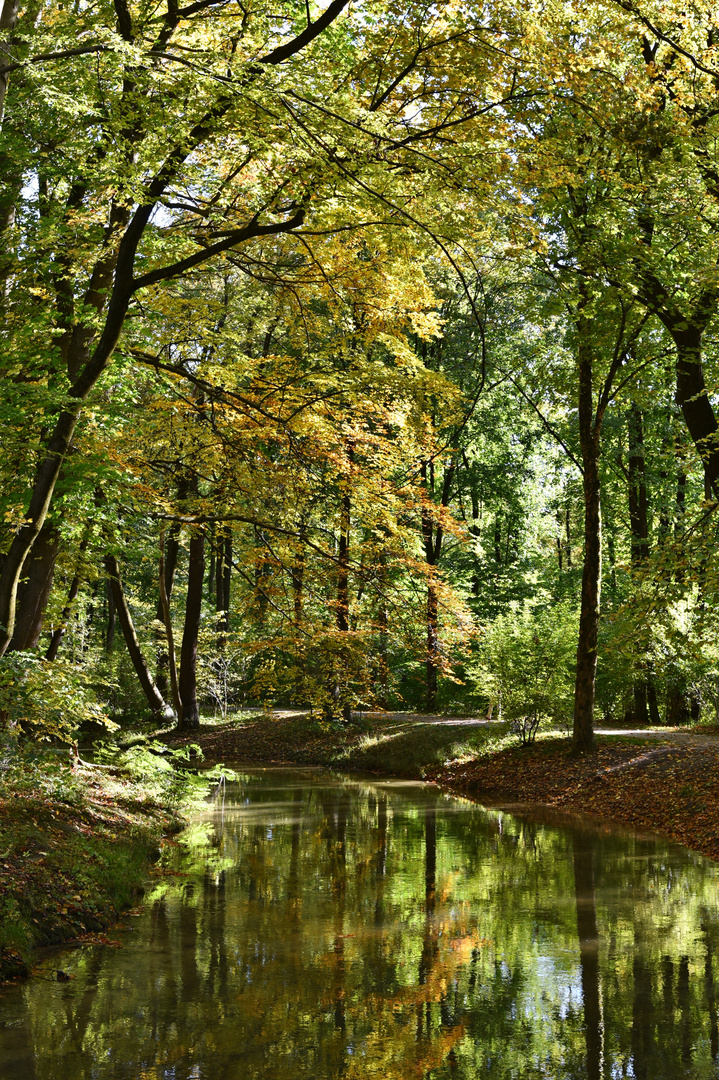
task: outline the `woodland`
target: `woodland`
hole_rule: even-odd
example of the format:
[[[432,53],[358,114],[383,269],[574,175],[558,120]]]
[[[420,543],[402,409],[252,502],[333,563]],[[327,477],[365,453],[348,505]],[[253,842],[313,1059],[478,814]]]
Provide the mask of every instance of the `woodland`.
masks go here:
[[[0,723],[6,756],[20,738],[73,742],[78,732],[129,727],[141,717],[192,732],[204,714],[225,717],[252,705],[296,706],[338,725],[369,709],[468,714],[510,720],[525,741],[543,724],[567,728],[578,754],[593,748],[595,725],[716,723],[719,705],[716,541],[719,488],[719,14],[709,0],[524,0],[333,0],[328,5],[252,0],[4,0],[0,21]]]

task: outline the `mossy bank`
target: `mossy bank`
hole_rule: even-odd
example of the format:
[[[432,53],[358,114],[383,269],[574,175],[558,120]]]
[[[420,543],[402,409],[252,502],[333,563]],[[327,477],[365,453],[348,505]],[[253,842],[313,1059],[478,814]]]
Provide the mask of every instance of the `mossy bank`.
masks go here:
[[[91,939],[117,921],[121,913],[140,896],[151,865],[159,857],[163,839],[183,826],[187,809],[197,797],[186,775],[164,760],[139,749],[123,756],[121,766],[98,766],[57,755],[12,754],[0,775],[0,981],[30,973],[36,947]]]

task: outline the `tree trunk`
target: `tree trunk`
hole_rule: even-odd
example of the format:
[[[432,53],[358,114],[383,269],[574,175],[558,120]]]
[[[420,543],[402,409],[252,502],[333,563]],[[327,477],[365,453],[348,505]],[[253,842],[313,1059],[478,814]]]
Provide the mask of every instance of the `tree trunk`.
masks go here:
[[[589,336],[589,321],[581,312],[578,319],[578,347],[577,356],[579,381],[578,404],[580,442],[582,454],[585,519],[585,538],[574,706],[573,733],[573,749],[576,754],[594,749],[593,717],[595,697],[598,637],[601,594],[601,495],[599,469],[600,447],[599,443],[600,427],[594,420],[592,351]]]
[[[166,641],[167,671],[168,671],[173,705],[177,716],[182,717],[182,704],[179,689],[176,664],[176,659],[170,602],[167,585],[169,577],[171,587],[174,576],[174,566],[169,574],[165,561],[165,539],[163,530],[160,536],[160,554],[158,572],[158,581],[160,601],[161,620],[165,627]]]
[[[217,556],[216,543],[216,527],[215,523],[211,523],[209,529],[209,543],[210,557],[207,580],[207,599],[210,606],[216,603],[216,560]]]
[[[181,659],[179,681],[179,693],[182,704],[182,714],[177,726],[182,729],[195,729],[199,727],[199,707],[197,697],[196,668],[197,662],[198,639],[201,617],[204,576],[204,533],[198,532],[191,538],[189,548],[188,581],[185,618],[181,652]]]
[[[707,391],[702,368],[702,330],[690,320],[683,322],[682,329],[670,329],[677,351],[676,376],[676,400],[681,409],[688,430],[703,463],[706,481],[717,497],[719,497],[719,443],[717,422]]]
[[[387,588],[386,553],[382,551],[379,558],[378,585],[379,599],[378,622],[379,640],[378,638],[379,699],[378,704],[383,708],[387,708],[389,697],[389,614],[386,593]]]
[[[260,530],[256,527],[255,532],[256,553],[255,558],[255,597],[257,605],[259,626],[264,626],[266,619],[269,602],[268,587],[270,575],[270,567],[265,553],[266,547],[266,542]]]
[[[46,660],[52,661],[56,659],[61,642],[66,632],[68,620],[70,616],[74,602],[78,594],[82,580],[78,568],[73,577],[67,599],[61,615],[60,624],[53,632],[46,655]],[[83,537],[79,546],[78,553],[81,558],[87,548],[89,540],[89,529]]]
[[[634,571],[638,570],[649,557],[649,539],[648,506],[642,413],[638,405],[632,402],[627,419],[629,442],[628,498],[631,536],[631,561]],[[634,679],[634,723],[642,728],[650,722],[651,714],[656,712],[656,694],[649,665],[645,656],[638,656],[638,664],[644,675]]]
[[[346,489],[341,501],[341,513],[338,552],[336,626],[340,633],[348,633],[350,628],[349,587],[349,556],[351,509],[351,495]],[[338,682],[347,684],[347,668],[348,658],[341,649],[338,661],[341,669]],[[343,719],[345,723],[349,723],[351,719],[351,709],[349,701],[344,701],[342,708]],[[351,450],[349,456],[351,461]]]
[[[291,573],[293,600],[294,620],[296,627],[301,627],[303,618],[303,597],[304,575],[304,548],[302,547],[296,555],[292,566]],[[304,534],[302,526],[300,529],[300,542],[302,542]]]
[[[166,704],[153,679],[149,667],[144,658],[136,633],[121,581],[119,567],[115,556],[108,554],[103,561],[108,575],[115,607],[129,653],[139,681],[154,716],[166,720],[172,719],[173,715],[172,709]]]
[[[112,588],[108,580],[107,587],[107,619],[105,641],[105,651],[107,655],[111,654],[114,650],[116,622],[116,612]]]
[[[20,583],[17,593],[17,603],[15,625],[13,636],[8,646],[8,651],[19,651],[34,648],[38,641],[42,630],[43,618],[52,587],[55,564],[60,546],[60,533],[54,525],[46,521],[37,538],[23,569],[23,579]]]
[[[337,586],[337,630],[345,633],[349,631],[349,538],[351,503],[349,494],[345,493],[341,502],[341,514],[338,553]]]
[[[167,634],[168,620],[171,620],[171,601],[179,553],[180,526],[174,523],[169,529],[167,539],[161,552],[161,559],[164,565],[164,573],[160,572],[164,581],[164,588],[166,596],[166,609],[159,587],[156,619],[165,626],[165,635],[160,631],[158,635],[156,685],[166,699],[171,686],[169,679],[169,671],[170,659]]]
[[[228,526],[223,532],[218,531],[216,549],[215,576],[215,602],[218,615],[216,624],[218,632],[217,645],[220,652],[226,647],[226,636],[229,630],[230,595],[232,560],[232,533]]]
[[[429,713],[436,710],[440,661],[439,623],[438,606],[438,592],[435,573],[441,554],[444,535],[441,522],[436,524],[428,496],[434,491],[433,474],[430,470],[430,483],[428,484],[428,466],[423,462],[421,468],[421,476],[426,495],[422,510],[422,531],[425,559],[429,568],[426,617],[427,633],[426,682],[426,708]],[[444,472],[440,504],[442,508],[448,507],[456,466],[453,461]],[[495,542],[498,535],[495,530]]]
[[[628,498],[629,506],[631,541],[631,559],[633,567],[637,567],[649,557],[648,504],[643,432],[643,420],[641,409],[633,402],[627,417],[629,441],[629,494]]]
[[[431,713],[435,711],[437,703],[439,657],[438,604],[438,596],[434,583],[430,580],[427,592],[427,649],[426,672],[426,710]]]
[[[17,200],[21,193],[23,180],[22,171],[9,153],[0,170],[0,318],[4,315],[8,297],[8,289],[12,273],[13,257],[12,230],[15,222]],[[0,69],[18,59],[20,42],[13,32],[16,28],[20,11],[20,0],[0,0]],[[9,73],[0,70],[0,127],[3,121]],[[32,22],[37,8],[28,13]]]

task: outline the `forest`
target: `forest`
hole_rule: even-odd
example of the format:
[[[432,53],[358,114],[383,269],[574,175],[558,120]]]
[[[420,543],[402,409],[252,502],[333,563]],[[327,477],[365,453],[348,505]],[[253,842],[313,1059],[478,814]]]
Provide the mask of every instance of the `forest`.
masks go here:
[[[595,724],[715,723],[719,702],[715,545],[719,466],[716,408],[719,287],[719,22],[714,5],[607,0],[593,3],[334,0],[326,7],[233,0],[4,3],[0,23],[0,316],[1,320],[0,715],[8,754],[19,738],[73,742],[78,733],[127,726],[144,716],[191,732],[204,714],[226,717],[248,706],[295,706],[341,724],[361,710],[407,710],[503,718],[528,741],[543,724],[570,729],[576,753],[593,749]]]
[[[12,1080],[278,1080],[478,1080],[715,1080],[719,1066],[719,535],[719,8],[702,0],[0,0],[0,1073]]]

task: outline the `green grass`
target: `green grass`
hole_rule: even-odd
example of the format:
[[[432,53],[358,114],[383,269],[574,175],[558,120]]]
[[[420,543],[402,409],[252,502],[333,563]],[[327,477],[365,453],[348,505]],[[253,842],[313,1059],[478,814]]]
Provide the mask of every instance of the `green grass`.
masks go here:
[[[385,772],[400,776],[421,777],[430,769],[454,761],[464,761],[497,750],[508,736],[508,725],[500,724],[489,727],[455,724],[444,725],[424,722],[420,719],[403,722],[375,722],[371,730],[361,735],[356,743],[339,750],[335,755],[334,762],[337,766],[374,772]]]

